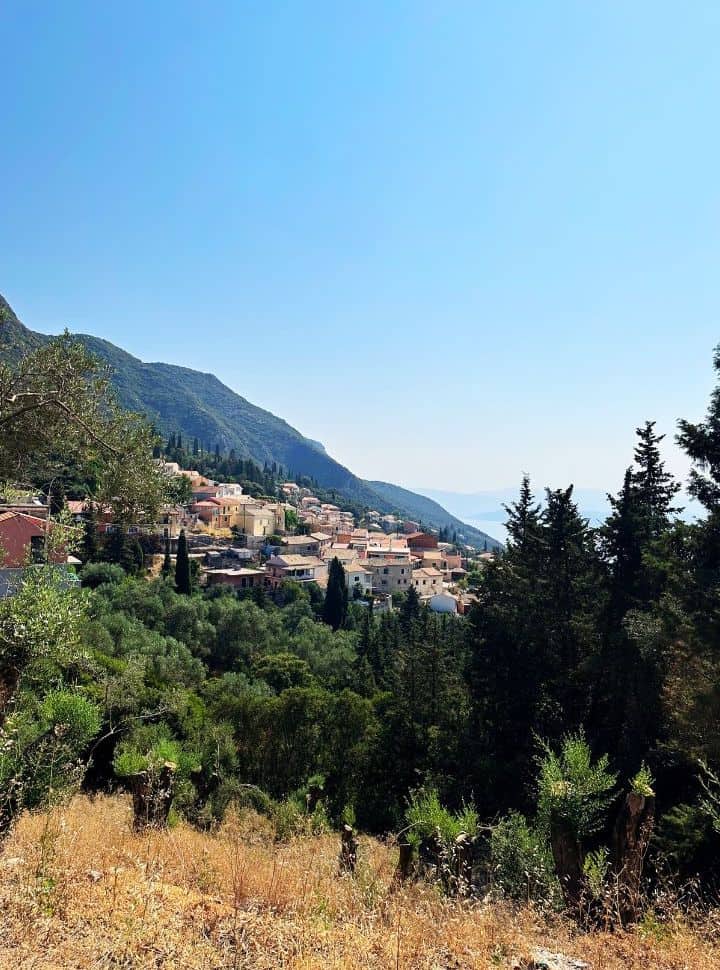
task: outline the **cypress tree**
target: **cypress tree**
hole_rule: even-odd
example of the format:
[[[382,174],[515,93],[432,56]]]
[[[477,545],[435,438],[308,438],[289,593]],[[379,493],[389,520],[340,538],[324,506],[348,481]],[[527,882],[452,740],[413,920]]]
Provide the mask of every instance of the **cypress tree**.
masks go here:
[[[193,455],[196,456],[199,454],[199,442],[197,437],[194,438],[193,447]]]
[[[345,578],[345,571],[338,558],[334,557],[330,565],[327,588],[323,608],[323,620],[336,631],[343,626],[347,617],[348,601],[348,596]]]
[[[58,516],[62,511],[65,506],[65,492],[62,483],[59,479],[55,478],[51,483],[47,499],[48,501],[49,511],[51,516]]]
[[[99,546],[97,522],[97,513],[94,505],[91,504],[87,510],[84,526],[84,530],[82,548],[82,555],[85,563],[94,562],[98,561],[99,557]]]
[[[171,548],[170,538],[166,537],[164,558],[161,573],[163,577],[167,578],[171,575],[172,571]]]
[[[191,595],[191,581],[190,564],[187,546],[187,542],[184,529],[182,529],[179,535],[176,561],[175,574],[175,582],[177,592],[184,595]]]

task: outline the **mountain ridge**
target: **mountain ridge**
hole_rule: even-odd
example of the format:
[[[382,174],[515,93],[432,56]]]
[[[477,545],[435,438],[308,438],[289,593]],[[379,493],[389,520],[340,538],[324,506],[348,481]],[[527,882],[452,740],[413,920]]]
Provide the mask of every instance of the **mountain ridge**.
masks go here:
[[[276,462],[294,474],[313,478],[324,488],[333,490],[351,502],[373,508],[383,513],[398,512],[407,518],[417,519],[434,528],[446,527],[464,536],[469,543],[494,549],[499,544],[494,538],[462,521],[433,500],[390,483],[365,481],[328,454],[322,444],[307,438],[283,418],[255,405],[220,381],[214,374],[181,365],[143,361],[105,339],[88,334],[73,334],[95,356],[109,367],[111,382],[122,405],[130,410],[143,413],[163,435],[180,432],[189,439],[198,438],[205,448],[234,449],[239,457],[250,458],[260,463]],[[13,363],[24,353],[52,338],[28,329],[17,317],[8,302],[0,294],[0,343],[3,355]]]

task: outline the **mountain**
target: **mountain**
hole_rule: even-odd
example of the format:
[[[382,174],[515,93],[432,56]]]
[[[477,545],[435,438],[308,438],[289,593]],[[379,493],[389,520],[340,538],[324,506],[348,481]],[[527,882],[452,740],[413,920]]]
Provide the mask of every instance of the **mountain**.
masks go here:
[[[270,412],[256,406],[229,388],[211,374],[164,363],[145,363],[105,340],[89,335],[76,335],[90,352],[110,367],[112,381],[121,404],[128,409],[144,413],[163,436],[180,432],[188,439],[197,438],[207,448],[235,449],[238,457],[251,458],[260,464],[276,462],[294,474],[312,477],[322,487],[333,490],[348,501],[386,513],[397,512],[435,528],[446,527],[465,537],[468,542],[482,547],[486,541],[490,549],[498,546],[496,540],[452,515],[436,502],[394,485],[364,481],[327,454],[322,444],[308,439],[285,421]],[[27,329],[18,319],[7,302],[0,295],[0,342],[3,357],[11,361],[50,338]]]

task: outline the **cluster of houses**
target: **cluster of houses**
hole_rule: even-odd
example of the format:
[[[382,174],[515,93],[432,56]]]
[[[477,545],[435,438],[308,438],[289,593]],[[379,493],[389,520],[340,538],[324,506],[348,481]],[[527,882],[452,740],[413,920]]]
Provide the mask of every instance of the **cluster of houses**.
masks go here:
[[[279,501],[247,496],[239,484],[214,482],[193,470],[181,469],[176,463],[162,462],[163,471],[170,477],[186,476],[188,484],[185,503],[164,506],[154,527],[129,527],[130,533],[150,532],[174,553],[180,531],[184,529],[191,558],[197,561],[201,584],[230,586],[240,590],[260,587],[273,590],[287,580],[326,586],[330,562],[336,557],[343,566],[350,597],[365,602],[372,602],[377,609],[392,609],[392,595],[414,589],[421,600],[437,612],[465,613],[473,597],[464,590],[467,558],[451,544],[439,541],[436,534],[420,530],[418,523],[371,511],[358,527],[352,513],[318,499],[310,490],[290,481],[282,485]],[[23,506],[0,506],[0,597],[11,590],[13,577],[31,560],[46,555],[49,523],[46,506],[36,499]],[[97,510],[98,531],[108,533],[119,527],[113,522],[110,508]],[[69,511],[80,523],[87,510],[83,502],[68,502]],[[79,562],[56,549],[53,562],[75,565]],[[152,568],[159,569],[161,554]]]

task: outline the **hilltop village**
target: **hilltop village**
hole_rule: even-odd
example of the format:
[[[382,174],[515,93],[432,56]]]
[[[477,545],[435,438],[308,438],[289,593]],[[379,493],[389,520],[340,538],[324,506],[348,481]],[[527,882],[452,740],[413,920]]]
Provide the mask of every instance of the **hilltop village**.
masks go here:
[[[156,459],[176,500],[161,507],[157,522],[149,526],[116,522],[111,508],[92,508],[86,500],[64,500],[63,505],[72,522],[81,529],[91,513],[97,533],[107,546],[118,532],[125,532],[124,542],[141,548],[145,573],[156,576],[167,561],[174,562],[182,533],[197,581],[202,586],[226,586],[241,590],[276,590],[285,581],[327,587],[329,564],[336,558],[342,566],[349,597],[379,612],[390,610],[412,586],[420,599],[434,612],[464,614],[475,599],[473,592],[481,568],[493,559],[494,552],[479,551],[457,539],[443,542],[443,534],[400,516],[366,509],[361,515],[318,497],[311,488],[293,481],[270,481],[274,495],[263,495],[253,482],[250,495],[238,481],[219,481],[163,457]],[[0,596],[12,589],[30,554],[45,549],[52,522],[45,498],[27,493],[21,500],[0,505]],[[60,550],[51,554],[56,563],[76,567],[83,561]]]

